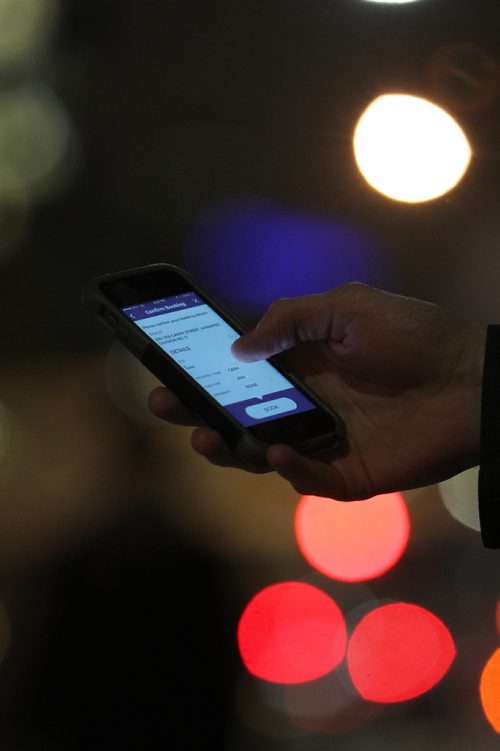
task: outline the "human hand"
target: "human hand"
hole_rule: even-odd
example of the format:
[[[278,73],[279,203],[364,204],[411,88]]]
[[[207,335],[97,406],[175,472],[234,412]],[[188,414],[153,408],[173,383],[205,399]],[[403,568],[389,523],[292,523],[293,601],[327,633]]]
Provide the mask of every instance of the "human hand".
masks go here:
[[[384,292],[362,284],[350,283],[321,294],[276,302],[269,309],[257,327],[233,344],[233,354],[242,360],[255,361],[286,351],[287,365],[342,416],[347,426],[347,441],[342,449],[321,460],[303,457],[284,444],[268,449],[267,460],[299,492],[345,500],[367,498],[380,493],[413,488],[438,482],[478,463],[482,372],[486,329],[467,323],[439,306],[418,300]],[[241,466],[216,432],[206,427],[197,427],[192,436],[193,448],[216,465]],[[193,415],[167,389],[159,388],[150,393],[149,406],[154,414],[176,424],[196,425]]]

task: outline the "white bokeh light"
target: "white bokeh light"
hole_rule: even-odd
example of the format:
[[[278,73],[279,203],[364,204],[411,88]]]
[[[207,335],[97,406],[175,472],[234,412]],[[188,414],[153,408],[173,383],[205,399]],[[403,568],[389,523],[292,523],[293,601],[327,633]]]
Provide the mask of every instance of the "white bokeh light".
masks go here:
[[[466,172],[471,160],[471,148],[464,133],[456,121],[440,107],[422,98],[403,94],[391,94],[381,96],[374,100],[360,117],[354,132],[354,151],[357,164],[366,181],[379,192],[395,200],[410,203],[417,203],[431,200],[443,195],[456,186]]]
[[[51,193],[62,185],[74,166],[71,152],[73,134],[71,124],[62,103],[50,88],[37,83],[28,83],[10,90],[0,92],[0,200],[17,196],[23,201],[27,196],[31,199],[37,199]]]
[[[480,523],[478,505],[478,479],[479,467],[474,467],[443,482],[439,483],[439,490],[442,501],[448,512],[458,521],[465,526],[477,531],[480,531]]]
[[[59,0],[0,0],[0,68],[22,64],[31,58],[36,57],[46,49],[47,43],[55,29],[58,13]]]

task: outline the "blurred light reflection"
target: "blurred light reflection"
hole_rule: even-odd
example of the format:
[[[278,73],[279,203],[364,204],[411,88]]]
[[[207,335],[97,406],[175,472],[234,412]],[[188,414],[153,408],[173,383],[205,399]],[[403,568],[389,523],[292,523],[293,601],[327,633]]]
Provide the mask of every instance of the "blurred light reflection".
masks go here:
[[[0,67],[6,67],[23,62],[43,50],[53,28],[58,6],[58,0],[0,0]]]
[[[457,185],[469,167],[472,153],[468,140],[457,122],[440,107],[420,97],[398,94],[389,94],[378,97],[370,104],[360,118],[354,132],[354,151],[357,164],[361,173],[370,185],[385,196],[402,202],[413,203],[425,202],[440,197]]]
[[[284,582],[264,588],[249,602],[241,616],[237,633],[240,655],[248,671],[253,675],[267,681],[286,684],[293,684],[313,680],[327,673],[338,665],[344,656],[347,638],[345,623],[342,613],[334,601],[322,591],[310,585],[298,582]]]
[[[67,172],[72,166],[69,159],[72,133],[68,118],[59,100],[49,88],[34,84],[26,84],[11,90],[0,93],[0,202],[5,199],[11,201],[18,198],[24,202],[26,194],[33,199],[38,199],[57,190],[67,177]]]
[[[443,504],[449,513],[460,523],[474,530],[479,531],[480,527],[477,492],[479,468],[474,467],[451,478],[443,482],[438,485]]]
[[[497,733],[500,733],[500,648],[498,648],[489,659],[482,673],[480,681],[480,696],[484,712],[490,724]]]
[[[261,313],[278,297],[291,297],[320,292],[345,282],[356,280],[387,288],[391,286],[392,270],[388,254],[384,252],[379,241],[368,231],[358,226],[329,218],[304,214],[268,199],[250,196],[224,202],[201,216],[188,236],[184,252],[184,265],[195,277],[203,281],[210,291],[230,305],[247,313]]]
[[[419,606],[406,603],[395,603],[382,606],[367,614],[355,628],[348,645],[347,658],[351,679],[362,697],[370,701],[392,703],[410,700],[428,691],[445,676],[456,655],[455,644],[445,624],[431,612]]]
[[[343,612],[348,631],[353,629],[362,616],[380,604],[374,592],[363,582],[348,582],[326,577],[317,571],[311,570],[312,571],[299,580],[303,582],[319,588],[331,597],[337,604]],[[353,620],[353,612],[355,615],[355,620]]]
[[[331,499],[303,495],[297,507],[295,519],[295,528],[298,545],[306,560],[320,572],[335,579],[352,582],[370,579],[380,576],[397,563],[407,545],[410,529],[409,516],[403,496],[397,492],[373,497],[364,501],[342,502]]]

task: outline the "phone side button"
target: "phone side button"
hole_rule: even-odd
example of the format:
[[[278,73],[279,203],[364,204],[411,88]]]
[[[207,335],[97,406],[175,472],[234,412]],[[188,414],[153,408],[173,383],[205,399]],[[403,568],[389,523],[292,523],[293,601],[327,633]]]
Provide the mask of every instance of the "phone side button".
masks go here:
[[[115,329],[119,326],[119,322],[116,316],[110,311],[106,309],[104,309],[102,313],[102,316],[105,321],[108,325],[114,329]]]

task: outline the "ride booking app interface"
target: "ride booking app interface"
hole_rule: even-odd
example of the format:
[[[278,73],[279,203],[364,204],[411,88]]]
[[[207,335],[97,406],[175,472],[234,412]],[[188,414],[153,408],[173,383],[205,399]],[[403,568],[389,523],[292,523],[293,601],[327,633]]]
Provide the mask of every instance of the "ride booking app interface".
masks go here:
[[[122,308],[123,312],[157,344],[222,406],[246,427],[274,419],[311,410],[316,407],[302,393],[268,362],[242,363],[231,354],[231,345],[240,335],[194,291]]]

